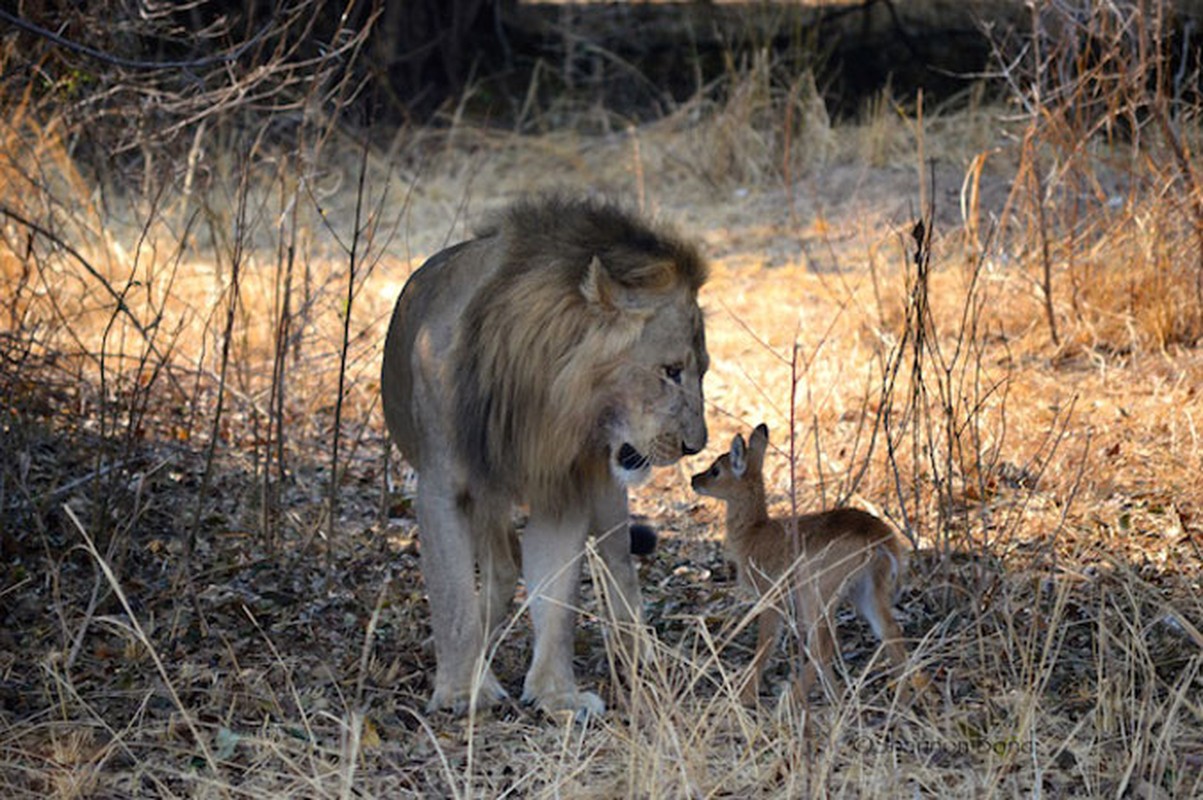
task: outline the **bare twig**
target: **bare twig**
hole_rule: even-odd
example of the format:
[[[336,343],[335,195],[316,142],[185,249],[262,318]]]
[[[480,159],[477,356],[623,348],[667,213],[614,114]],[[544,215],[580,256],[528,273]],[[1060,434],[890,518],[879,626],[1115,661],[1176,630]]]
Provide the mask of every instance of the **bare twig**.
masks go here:
[[[151,353],[162,363],[168,363],[167,357],[156,348],[151,331],[126,304],[124,292],[118,292],[108,280],[77,250],[59,236],[43,226],[6,206],[0,205],[0,214],[9,218],[49,241],[72,257],[99,284],[115,303],[115,312],[127,317],[135,329],[145,340]],[[169,371],[168,375],[177,389],[183,394],[183,389]]]
[[[126,58],[78,43],[0,8],[0,19],[14,26],[76,53],[87,56],[108,65],[124,68],[147,71],[192,70],[234,62],[270,33],[276,31],[276,24],[266,24],[250,39],[229,51],[198,59],[184,60],[147,61]]]

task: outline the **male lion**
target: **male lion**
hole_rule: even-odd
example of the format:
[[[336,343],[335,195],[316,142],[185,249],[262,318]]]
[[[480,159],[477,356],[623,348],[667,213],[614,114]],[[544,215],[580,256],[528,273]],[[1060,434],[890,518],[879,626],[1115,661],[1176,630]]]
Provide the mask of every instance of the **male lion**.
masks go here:
[[[608,203],[560,198],[522,201],[499,215],[481,236],[436,253],[409,279],[396,305],[385,344],[382,372],[383,409],[391,437],[418,473],[417,514],[421,537],[421,562],[431,609],[437,668],[429,710],[491,705],[506,695],[484,659],[487,638],[504,620],[518,577],[517,539],[512,526],[512,505],[526,502],[531,513],[521,540],[521,562],[534,626],[534,650],[522,698],[552,712],[601,713],[605,705],[596,694],[576,688],[572,643],[580,564],[588,535],[594,535],[606,569],[603,589],[618,623],[627,630],[641,621],[640,594],[631,558],[626,487],[646,480],[652,465],[667,465],[706,446],[702,383],[708,360],[697,294],[706,277],[706,265],[693,247]]]

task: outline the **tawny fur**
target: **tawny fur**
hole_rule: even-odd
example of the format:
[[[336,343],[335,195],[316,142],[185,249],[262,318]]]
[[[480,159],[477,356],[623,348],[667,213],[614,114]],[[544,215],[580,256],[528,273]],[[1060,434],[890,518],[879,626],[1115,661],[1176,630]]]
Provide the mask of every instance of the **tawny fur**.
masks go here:
[[[430,604],[437,668],[430,708],[461,710],[494,702],[505,694],[484,659],[489,635],[506,620],[521,562],[535,631],[533,660],[525,678],[523,698],[550,710],[599,711],[604,705],[594,693],[577,690],[572,668],[572,638],[580,562],[588,535],[595,535],[606,569],[602,589],[622,629],[634,630],[641,621],[639,589],[629,550],[627,485],[644,479],[652,466],[671,463],[706,444],[702,382],[708,363],[698,293],[707,269],[696,250],[675,235],[613,205],[597,201],[547,198],[521,202],[496,217],[479,237],[437,253],[412,275],[398,300],[385,342],[381,378],[384,417],[394,442],[418,473],[417,507],[423,572]],[[518,551],[510,515],[514,503],[527,503],[530,514]]]
[[[799,629],[806,633],[809,656],[795,687],[799,699],[807,699],[815,676],[814,663],[822,669],[828,686],[834,686],[835,674],[832,668],[834,624],[832,613],[841,600],[849,599],[872,626],[890,660],[898,666],[908,659],[901,630],[890,612],[896,586],[906,564],[906,546],[888,525],[873,515],[851,507],[798,516],[792,525],[790,518],[773,518],[768,514],[763,476],[763,461],[768,442],[767,426],[759,425],[745,444],[741,435],[734,439],[731,450],[718,458],[708,470],[692,477],[694,491],[725,501],[727,511],[725,545],[730,558],[736,563],[741,580],[760,597],[789,586],[799,615]],[[758,617],[758,642],[748,681],[744,686],[741,699],[750,704],[757,699],[763,670],[777,640],[782,623],[782,601],[767,602]],[[793,528],[798,532],[796,548],[791,539]]]

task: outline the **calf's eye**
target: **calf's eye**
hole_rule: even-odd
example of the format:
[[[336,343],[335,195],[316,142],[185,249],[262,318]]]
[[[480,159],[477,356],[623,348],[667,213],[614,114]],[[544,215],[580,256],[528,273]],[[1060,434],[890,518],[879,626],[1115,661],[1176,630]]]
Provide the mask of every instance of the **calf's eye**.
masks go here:
[[[678,365],[667,365],[663,368],[665,377],[670,381],[676,384],[680,384],[682,381],[683,368]]]

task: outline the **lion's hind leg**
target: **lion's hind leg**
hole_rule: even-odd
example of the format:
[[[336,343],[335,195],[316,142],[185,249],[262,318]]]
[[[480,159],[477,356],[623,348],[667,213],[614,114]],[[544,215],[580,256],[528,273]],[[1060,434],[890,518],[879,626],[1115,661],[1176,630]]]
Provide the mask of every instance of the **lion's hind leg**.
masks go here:
[[[471,523],[471,503],[464,490],[428,479],[420,472],[416,505],[418,518],[422,569],[431,611],[431,620],[436,652],[435,686],[427,711],[448,709],[459,715],[472,707],[489,707],[507,695],[493,674],[487,659],[485,622],[478,598],[475,569],[476,554]]]
[[[496,501],[476,504],[473,515],[473,528],[479,532],[477,561],[480,574],[480,591],[481,617],[485,622],[486,636],[497,635],[510,618],[510,613],[520,569],[520,544],[512,519],[512,507],[509,501],[503,498]]]

